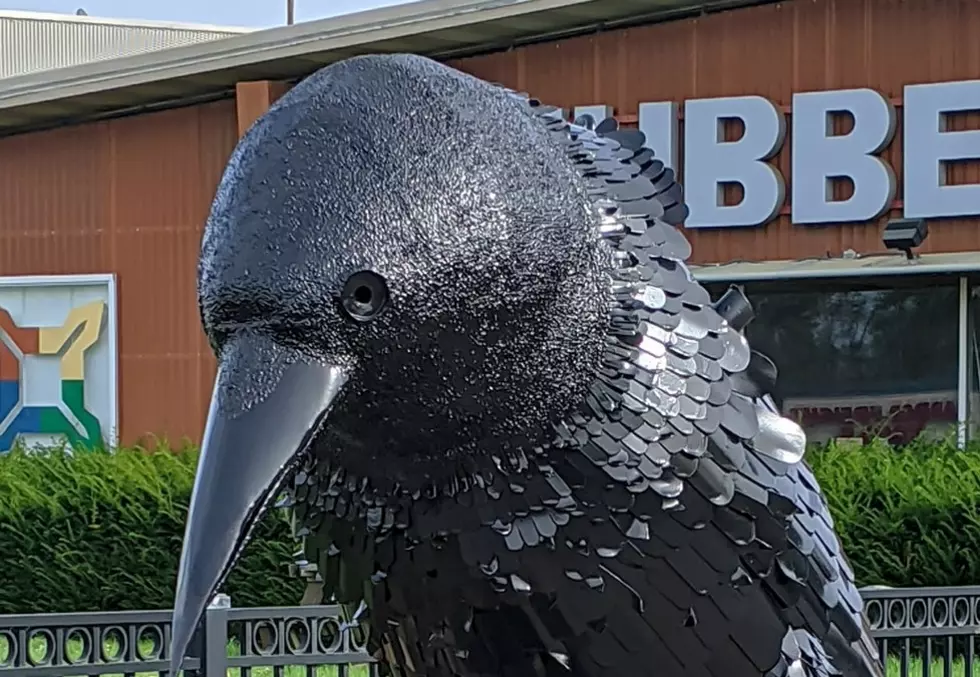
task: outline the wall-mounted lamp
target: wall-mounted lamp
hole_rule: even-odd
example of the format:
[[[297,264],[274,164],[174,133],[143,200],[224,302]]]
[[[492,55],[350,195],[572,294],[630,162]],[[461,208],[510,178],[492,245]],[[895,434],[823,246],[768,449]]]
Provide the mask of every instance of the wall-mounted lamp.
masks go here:
[[[914,259],[916,255],[912,252],[913,248],[919,247],[928,235],[927,222],[923,219],[901,219],[897,220],[890,220],[886,225],[882,236],[882,240],[886,248],[904,252],[908,260]]]
[[[754,311],[749,301],[742,289],[732,284],[727,291],[713,304],[713,308],[737,331],[744,329],[754,317]]]

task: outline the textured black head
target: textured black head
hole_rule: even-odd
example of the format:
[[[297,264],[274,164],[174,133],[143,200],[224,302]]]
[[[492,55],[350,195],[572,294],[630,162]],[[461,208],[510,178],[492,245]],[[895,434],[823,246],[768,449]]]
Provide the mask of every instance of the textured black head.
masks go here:
[[[526,106],[500,88],[419,56],[362,56],[326,68],[291,90],[252,128],[237,149],[220,186],[204,239],[200,273],[200,300],[205,328],[219,355],[245,333],[268,337],[264,351],[288,346],[310,359],[348,367],[349,380],[317,442],[321,453],[338,458],[350,470],[411,485],[451,470],[450,457],[464,461],[486,445],[495,449],[544,442],[551,426],[584,397],[602,349],[609,308],[608,251],[601,246],[596,215],[582,178]]]
[[[174,675],[196,622],[288,470],[311,451],[324,467],[344,471],[347,482],[366,482],[382,500],[468,481],[509,450],[551,442],[557,424],[584,399],[599,367],[612,317],[612,249],[602,243],[601,218],[589,187],[540,117],[513,94],[421,57],[399,55],[356,58],[327,67],[289,92],[241,139],[221,182],[204,235],[199,276],[200,305],[205,329],[217,354],[219,367],[191,503],[178,580],[173,628]]]

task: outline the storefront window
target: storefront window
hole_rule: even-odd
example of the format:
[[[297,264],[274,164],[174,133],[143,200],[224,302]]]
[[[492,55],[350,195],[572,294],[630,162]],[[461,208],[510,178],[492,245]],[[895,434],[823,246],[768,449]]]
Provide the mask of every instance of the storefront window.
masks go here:
[[[967,336],[968,345],[967,349],[968,409],[967,419],[968,423],[968,438],[973,441],[980,439],[980,286],[971,285]]]
[[[753,347],[772,358],[780,370],[775,398],[784,412],[802,424],[812,442],[820,443],[838,437],[884,437],[899,445],[923,434],[944,435],[954,431],[957,418],[957,287],[953,285],[928,288],[883,288],[859,290],[800,290],[745,287],[757,315],[746,332]]]

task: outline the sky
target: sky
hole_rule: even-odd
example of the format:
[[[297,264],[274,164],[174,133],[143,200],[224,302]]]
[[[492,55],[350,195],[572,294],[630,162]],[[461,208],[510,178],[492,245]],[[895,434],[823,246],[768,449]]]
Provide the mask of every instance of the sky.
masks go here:
[[[81,7],[89,16],[134,19],[142,19],[258,28],[282,25],[286,22],[286,0],[156,0],[34,0],[0,0],[0,9],[37,11],[73,14]],[[393,5],[404,4],[405,0],[295,0],[295,21],[300,22]]]

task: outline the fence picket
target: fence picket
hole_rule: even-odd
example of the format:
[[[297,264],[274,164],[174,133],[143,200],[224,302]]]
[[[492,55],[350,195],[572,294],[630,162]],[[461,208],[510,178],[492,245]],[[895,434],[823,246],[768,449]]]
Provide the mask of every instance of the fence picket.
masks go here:
[[[377,677],[377,667],[365,648],[366,632],[346,620],[340,605],[255,608],[234,608],[229,597],[219,594],[209,607],[200,632],[185,661],[185,677],[224,677],[230,669],[245,677],[256,667],[271,667],[274,677],[282,677],[288,666],[314,677],[321,666],[334,666],[336,676],[357,675],[351,668],[362,665],[363,677]],[[62,677],[76,675],[131,674],[167,676],[170,636],[170,610],[152,611],[9,615],[0,615],[0,677]],[[980,586],[939,588],[866,588],[861,591],[871,632],[888,664],[887,677],[980,677],[980,667],[977,663],[975,639],[980,630]],[[229,648],[237,649],[237,655],[229,655]]]

